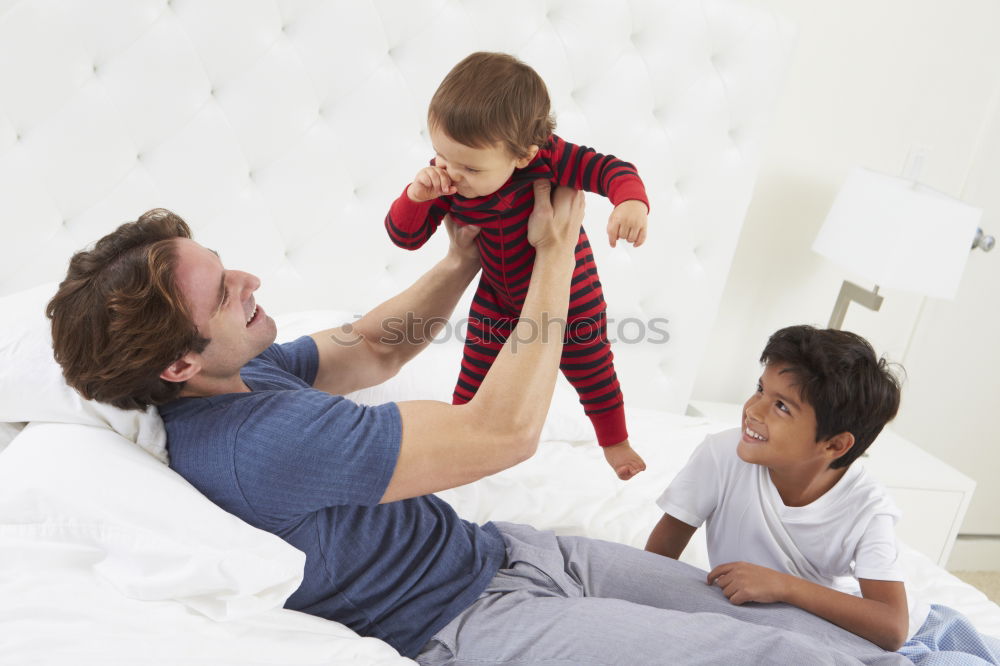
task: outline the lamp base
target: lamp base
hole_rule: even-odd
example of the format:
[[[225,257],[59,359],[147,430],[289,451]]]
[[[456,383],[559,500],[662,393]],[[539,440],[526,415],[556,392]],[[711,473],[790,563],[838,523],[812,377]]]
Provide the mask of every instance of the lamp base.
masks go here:
[[[856,302],[873,311],[878,311],[884,299],[878,292],[877,284],[873,290],[869,291],[850,281],[844,280],[828,324],[828,328],[835,329],[841,329],[850,302]]]

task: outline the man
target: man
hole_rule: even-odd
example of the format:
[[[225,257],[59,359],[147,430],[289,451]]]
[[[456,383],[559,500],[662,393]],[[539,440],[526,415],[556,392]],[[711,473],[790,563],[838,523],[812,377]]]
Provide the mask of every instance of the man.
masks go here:
[[[275,326],[253,297],[260,280],[249,274],[225,268],[215,253],[195,243],[181,218],[159,208],[122,227],[72,259],[67,278],[50,304],[55,354],[69,383],[89,397],[130,408],[158,404],[167,428],[171,465],[214,502],[251,524],[275,533],[307,554],[304,581],[285,605],[344,623],[363,635],[378,637],[422,663],[654,663],[715,662],[852,663],[857,656],[872,662],[894,659],[867,642],[797,609],[779,606],[766,609],[735,608],[715,589],[704,586],[702,572],[669,559],[625,546],[576,537],[558,537],[520,525],[467,523],[432,492],[465,484],[521,462],[534,453],[556,377],[583,207],[582,194],[560,189],[550,198],[549,183],[537,182],[528,235],[537,254],[522,314],[508,344],[493,363],[473,401],[461,406],[422,400],[364,408],[339,396],[387,379],[426,345],[434,333],[421,324],[447,317],[479,268],[471,230],[450,229],[451,243],[446,256],[407,290],[374,309],[349,328],[320,332],[283,345],[273,345]],[[419,324],[407,341],[383,338],[382,321],[406,316]]]

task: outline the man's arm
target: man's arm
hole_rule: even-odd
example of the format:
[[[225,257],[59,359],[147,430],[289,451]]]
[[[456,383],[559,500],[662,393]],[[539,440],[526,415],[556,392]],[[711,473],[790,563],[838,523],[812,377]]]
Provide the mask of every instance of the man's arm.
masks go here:
[[[584,194],[564,188],[557,190],[551,202],[549,182],[537,181],[535,186],[535,206],[528,223],[528,241],[535,247],[536,255],[529,287],[518,323],[488,372],[475,397],[463,406],[430,401],[399,402],[398,406],[402,420],[402,438],[398,462],[381,502],[394,501],[463,485],[519,463],[534,454],[552,395],[563,345],[572,271],[575,265],[574,250],[583,218]]]
[[[456,228],[450,217],[445,217],[445,223],[451,241],[447,255],[406,290],[376,307],[357,321],[340,327],[312,334],[319,352],[319,367],[313,387],[339,395],[378,384],[395,375],[402,366],[427,346],[447,320],[464,291],[480,269],[478,250],[474,241],[479,229],[475,227]]]
[[[683,552],[697,528],[686,523],[668,514],[664,513],[660,520],[653,529],[647,541],[645,550],[677,560]]]
[[[817,615],[889,651],[898,650],[906,640],[908,625],[908,612],[905,588],[903,582],[859,579],[863,599],[795,576],[745,562],[732,562],[715,567],[708,575],[708,583],[719,586],[730,601],[738,605],[751,601],[763,603],[785,602]]]

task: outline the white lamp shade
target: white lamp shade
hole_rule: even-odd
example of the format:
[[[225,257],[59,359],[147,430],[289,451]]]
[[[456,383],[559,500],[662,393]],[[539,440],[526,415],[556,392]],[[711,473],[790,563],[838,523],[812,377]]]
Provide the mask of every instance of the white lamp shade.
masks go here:
[[[858,167],[850,172],[835,200],[813,245],[813,250],[880,287],[910,291],[937,298],[954,298],[983,210],[908,180],[889,176]]]

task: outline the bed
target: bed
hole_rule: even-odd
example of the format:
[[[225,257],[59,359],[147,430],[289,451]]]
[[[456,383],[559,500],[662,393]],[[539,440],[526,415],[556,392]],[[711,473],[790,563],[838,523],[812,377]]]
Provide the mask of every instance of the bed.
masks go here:
[[[220,252],[228,266],[249,270],[263,279],[258,301],[277,317],[281,340],[349,320],[408,284],[444,250],[442,234],[417,253],[392,246],[381,225],[388,205],[431,154],[424,126],[426,103],[444,72],[471,50],[508,50],[535,66],[549,84],[561,135],[636,162],[651,194],[650,241],[640,250],[595,244],[634,444],[649,470],[624,485],[609,472],[569,384],[558,385],[537,455],[522,466],[443,494],[469,520],[516,520],[567,534],[585,534],[641,546],[658,515],[654,499],[705,434],[730,425],[684,415],[749,200],[770,114],[794,40],[794,28],[770,12],[731,0],[596,2],[450,0],[395,2],[108,0],[98,3],[0,1],[0,59],[18,66],[0,68],[0,559],[0,663],[189,664],[412,664],[379,640],[357,637],[347,627],[281,608],[301,579],[302,554],[219,510],[164,465],[163,431],[155,412],[124,412],[83,400],[60,381],[42,311],[72,252],[151,207],[168,206],[192,224],[196,240]],[[351,396],[361,402],[450,397],[462,344],[455,334],[469,294],[440,339],[393,380]],[[985,632],[1000,636],[1000,608],[910,548],[904,551],[912,592],[963,611]],[[587,227],[600,229],[610,210],[607,201],[589,196]],[[696,540],[684,559],[705,566],[705,546]]]

